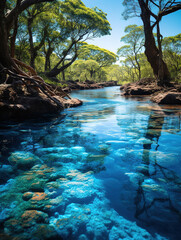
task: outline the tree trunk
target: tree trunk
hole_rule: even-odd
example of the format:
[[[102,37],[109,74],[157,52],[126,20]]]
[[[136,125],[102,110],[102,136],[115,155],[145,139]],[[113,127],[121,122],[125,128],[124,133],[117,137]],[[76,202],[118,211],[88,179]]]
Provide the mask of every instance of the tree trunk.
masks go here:
[[[150,63],[154,73],[157,79],[157,84],[161,86],[165,85],[169,85],[170,81],[170,74],[168,68],[166,64],[163,60],[161,55],[159,54],[159,50],[156,45],[153,33],[153,30],[151,26],[150,15],[150,13],[147,7],[145,2],[142,0],[138,0],[141,10],[141,17],[144,25],[145,41],[145,54],[147,57],[149,63]],[[160,70],[161,67],[161,72]]]
[[[51,48],[50,44],[47,51],[45,49],[45,72],[51,69],[50,58],[51,55],[53,51],[53,48]]]
[[[0,64],[4,67],[11,68],[12,63],[11,58],[9,53],[8,38],[9,37],[8,34],[9,34],[7,30],[6,21],[4,14],[5,4],[6,1],[2,0],[1,0],[0,5],[0,42]]]
[[[28,29],[29,38],[30,48],[30,66],[35,69],[35,62],[36,54],[34,48],[33,40],[32,27],[31,27],[33,22],[33,18],[31,17],[29,17],[27,21],[29,22],[27,23]]]
[[[63,71],[67,68],[76,60],[78,55],[76,53],[73,58],[68,63],[64,65],[59,68],[58,67],[54,67],[51,71],[46,74],[47,77],[54,78]]]
[[[65,70],[63,69],[62,74],[62,78],[64,82],[65,80]],[[63,60],[63,62],[62,67],[66,66],[65,65]]]
[[[72,41],[71,43],[67,49],[67,50],[64,51],[63,54],[62,58],[60,60],[51,71],[46,74],[47,76],[48,77],[53,78],[51,77],[55,77],[61,72],[68,67],[75,61],[77,57],[77,53],[75,53],[75,54],[71,61],[67,64],[62,67],[58,68],[62,63],[65,59],[67,55],[68,55],[70,51],[73,47],[75,44],[75,48],[76,50],[76,45],[77,41],[73,40]]]

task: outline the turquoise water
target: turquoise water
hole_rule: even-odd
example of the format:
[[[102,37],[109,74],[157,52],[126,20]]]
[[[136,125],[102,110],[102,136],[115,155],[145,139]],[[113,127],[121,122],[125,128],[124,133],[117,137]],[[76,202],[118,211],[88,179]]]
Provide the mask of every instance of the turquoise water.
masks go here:
[[[67,109],[58,117],[51,117],[19,123],[1,123],[0,128],[1,159],[0,176],[0,239],[74,239],[82,240],[93,239],[97,240],[140,239],[162,239],[179,240],[181,233],[181,150],[180,146],[181,140],[181,108],[162,108],[146,99],[126,99],[120,96],[119,86],[104,89],[76,91],[71,96],[84,100],[84,104],[76,108]]]

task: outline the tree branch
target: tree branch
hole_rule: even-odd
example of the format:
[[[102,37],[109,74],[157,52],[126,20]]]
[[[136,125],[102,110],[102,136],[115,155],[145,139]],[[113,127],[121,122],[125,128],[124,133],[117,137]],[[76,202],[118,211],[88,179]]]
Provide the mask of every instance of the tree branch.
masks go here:
[[[160,14],[158,14],[162,17],[174,12],[175,12],[181,9],[181,3],[179,4],[178,4],[174,6],[166,8],[164,11],[160,12]]]
[[[55,0],[26,0],[22,1],[19,7],[17,6],[11,10],[11,11],[6,14],[6,22],[8,29],[10,29],[13,23],[15,15],[16,15],[16,10],[18,14],[18,15],[23,11],[29,7],[34,4],[45,2],[52,2]]]

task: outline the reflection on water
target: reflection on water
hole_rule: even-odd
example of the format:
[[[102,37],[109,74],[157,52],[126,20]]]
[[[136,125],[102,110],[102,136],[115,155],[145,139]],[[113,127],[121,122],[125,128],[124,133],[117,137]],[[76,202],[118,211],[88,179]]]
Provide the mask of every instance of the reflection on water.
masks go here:
[[[162,108],[145,100],[125,99],[120,96],[118,87],[102,89],[73,92],[73,96],[84,100],[84,105],[74,109],[67,109],[57,118],[46,118],[23,123],[11,123],[1,124],[0,129],[1,158],[0,177],[0,239],[76,239],[80,240],[93,239],[108,239],[112,240],[123,239],[166,239],[175,240],[180,239],[181,207],[181,151],[180,146],[181,136],[180,125],[181,127],[180,109],[168,108]]]

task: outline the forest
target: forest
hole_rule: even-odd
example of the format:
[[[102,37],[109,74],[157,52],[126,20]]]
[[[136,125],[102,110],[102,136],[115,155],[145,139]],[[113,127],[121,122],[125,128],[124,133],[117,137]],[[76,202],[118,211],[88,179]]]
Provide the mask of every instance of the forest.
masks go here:
[[[118,84],[133,83],[145,78],[156,79],[157,86],[169,86],[171,81],[176,83],[180,82],[181,56],[181,35],[171,36],[163,38],[160,31],[160,21],[167,15],[180,10],[181,5],[179,1],[158,1],[158,3],[151,1],[123,1],[124,10],[123,15],[125,19],[135,16],[141,16],[143,26],[132,25],[128,25],[124,30],[125,35],[120,39],[120,48],[118,48],[116,54],[106,49],[87,43],[88,40],[111,34],[111,27],[106,15],[101,9],[86,7],[82,1],[77,0],[55,1],[20,1],[7,1],[3,0],[0,4],[1,14],[0,34],[1,42],[0,53],[1,83],[14,83],[18,80],[27,88],[30,95],[34,92],[40,92],[44,94],[62,108],[56,99],[52,95],[68,96],[62,92],[62,88],[69,87],[65,90],[70,91],[72,86],[74,89],[84,87],[76,85],[76,82],[99,83],[109,81],[113,84]],[[1,95],[3,100],[3,92]]]
[[[176,15],[181,17],[181,0],[120,0],[108,1],[97,0],[93,1],[83,0],[0,0],[0,240],[176,240],[180,240],[181,232],[181,170],[181,49],[181,33],[176,30]],[[168,16],[175,21],[175,25],[172,32],[168,20]],[[114,35],[119,20],[121,31]],[[111,37],[106,49],[106,37]],[[118,48],[115,40],[118,35]],[[162,32],[165,26],[166,34]]]
[[[24,67],[27,65],[31,67],[48,81],[52,79],[53,83],[57,83],[66,84],[66,80],[80,80],[78,81],[92,80],[99,83],[102,79],[118,81],[121,84],[125,82],[134,82],[146,77],[154,77],[156,70],[150,64],[144,52],[145,41],[144,26],[130,25],[125,28],[125,35],[121,38],[122,46],[117,51],[117,55],[107,50],[86,43],[87,40],[109,34],[111,31],[111,27],[106,17],[106,14],[99,9],[91,9],[87,7],[80,1],[37,1],[41,3],[33,4],[33,0],[22,4],[21,1],[2,1],[1,6],[1,24],[1,42],[1,65],[5,67],[8,66],[12,68],[14,64],[24,68],[25,73],[31,69]],[[180,50],[181,38],[180,34],[162,39],[162,35],[159,32],[159,23],[164,16],[180,9],[180,5],[179,1],[172,1],[169,4],[166,0],[165,6],[161,6],[163,9],[161,14],[156,16],[154,7],[150,15],[155,22],[150,26],[155,44],[155,49],[161,51],[160,56],[167,66],[172,81],[179,81],[181,64],[180,55]],[[129,9],[137,3],[130,3],[124,0],[125,10],[124,14],[126,18],[135,13]],[[155,7],[160,7],[156,4],[150,3]],[[15,58],[14,62],[9,58]],[[26,65],[21,64],[17,61],[27,64]],[[115,64],[119,61],[121,64]],[[2,35],[5,30],[6,34]],[[157,24],[157,32],[155,27]]]

